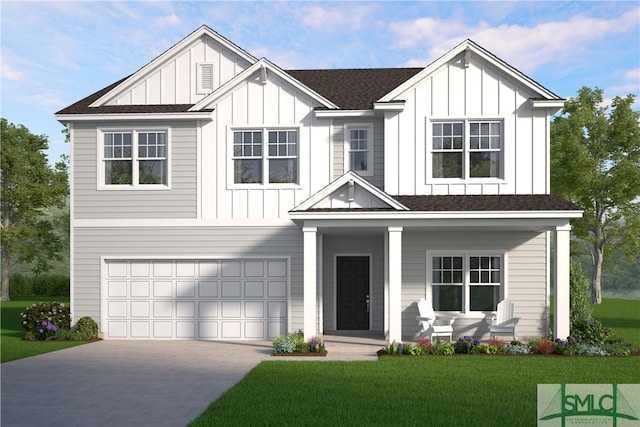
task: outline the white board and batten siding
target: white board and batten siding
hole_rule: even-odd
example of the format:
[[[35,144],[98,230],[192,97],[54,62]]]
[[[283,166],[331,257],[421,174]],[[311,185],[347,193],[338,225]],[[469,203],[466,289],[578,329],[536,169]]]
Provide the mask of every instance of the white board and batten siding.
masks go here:
[[[325,186],[330,182],[330,121],[315,119],[313,111],[318,104],[306,95],[295,90],[273,73],[267,73],[266,85],[251,78],[214,105],[214,120],[202,126],[202,156],[203,160],[202,181],[202,218],[231,219],[288,219],[288,212]],[[233,169],[233,130],[287,129],[298,131],[299,164],[297,184],[235,184]],[[214,167],[206,166],[206,161],[215,162]]]
[[[121,122],[74,122],[73,165],[74,219],[167,218],[195,218],[197,202],[197,174],[196,123],[188,121],[167,122],[153,121]],[[151,190],[123,188],[99,188],[101,179],[98,150],[102,150],[103,142],[98,140],[100,130],[118,130],[123,131],[141,128],[148,129],[169,130],[169,189],[157,189]]]
[[[205,37],[196,40],[187,48],[165,59],[164,63],[158,64],[147,73],[139,76],[136,81],[132,82],[129,89],[108,100],[104,105],[143,105],[166,104],[194,104],[202,100],[205,96],[231,79],[251,65],[246,59],[240,57],[211,38]],[[198,68],[202,64],[212,65],[212,82],[211,87],[208,91],[199,90],[198,85],[199,72]]]
[[[547,248],[546,233],[522,232],[489,232],[473,231],[465,232],[453,231],[451,232],[407,233],[403,234],[403,251],[402,318],[404,339],[412,339],[420,330],[415,318],[418,314],[417,303],[421,298],[432,298],[428,286],[428,255],[436,255],[440,251],[445,251],[449,254],[456,253],[472,255],[475,250],[482,255],[493,252],[505,255],[506,275],[502,280],[507,294],[514,304],[517,317],[522,317],[517,327],[518,337],[544,336],[548,330],[548,315],[546,307],[548,297],[546,284],[547,270]],[[454,337],[466,335],[478,337],[488,337],[488,327],[482,314],[468,314],[459,316],[454,325]]]
[[[405,100],[404,110],[400,113],[385,113],[385,152],[387,160],[385,168],[385,191],[391,194],[444,195],[451,194],[545,194],[549,192],[547,176],[549,167],[548,163],[549,125],[546,111],[531,109],[530,98],[537,96],[532,91],[474,55],[466,69],[460,56],[428,75],[397,98]],[[451,120],[499,120],[502,124],[503,170],[500,178],[459,180],[449,179],[433,179],[431,173],[431,122]]]
[[[259,322],[264,326],[265,338],[286,322],[286,333],[303,327],[303,288],[291,285],[302,282],[302,238],[300,228],[293,226],[192,227],[79,227],[74,230],[74,319],[89,315],[100,323],[101,331],[107,331],[106,320],[121,322],[115,328],[121,331],[125,321],[129,338],[144,338],[139,335],[147,328],[152,335],[154,321],[171,322],[173,338],[186,338],[183,332],[178,333],[178,322],[192,322],[198,334],[195,338],[214,339],[212,329],[216,325],[219,338],[235,338],[233,331],[241,331],[241,338],[256,338]],[[210,311],[201,316],[198,308],[202,305],[203,310],[212,310],[217,305],[220,318],[212,319]],[[107,266],[109,262],[123,263],[113,275]],[[198,321],[219,322],[202,326],[210,332],[198,332]],[[286,319],[281,316],[282,301],[287,302]],[[154,315],[153,307],[156,300],[165,302],[158,306],[158,316]],[[114,306],[113,316],[109,315],[109,301],[120,302]],[[158,334],[162,335],[168,326],[166,322],[159,325]],[[286,297],[282,297],[282,281],[287,281]],[[184,315],[189,313],[192,306],[195,312],[192,318],[184,319]],[[223,333],[222,319],[228,323],[227,333]],[[112,293],[109,281],[117,282]],[[154,294],[155,281],[159,283],[158,293]],[[199,286],[203,282],[217,282],[205,284],[202,293]],[[223,302],[230,311],[222,313]],[[147,312],[145,306],[149,309],[148,318],[140,319]],[[132,325],[132,321],[148,322],[146,327],[142,322]],[[281,275],[286,263],[286,278]],[[263,317],[258,316],[261,303]],[[187,323],[181,323],[181,327],[189,329]],[[168,309],[172,309],[170,318],[166,315]],[[229,266],[225,274],[224,263]],[[213,276],[213,263],[217,271]],[[270,287],[268,282],[278,282]]]

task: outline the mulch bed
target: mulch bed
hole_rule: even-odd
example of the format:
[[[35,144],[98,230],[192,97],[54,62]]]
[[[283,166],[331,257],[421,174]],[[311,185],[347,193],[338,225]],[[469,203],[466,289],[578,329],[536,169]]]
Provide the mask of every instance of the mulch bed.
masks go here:
[[[286,352],[272,353],[271,356],[278,357],[292,357],[296,356],[309,357],[325,357],[328,353],[326,350],[322,352],[296,352],[288,353]]]

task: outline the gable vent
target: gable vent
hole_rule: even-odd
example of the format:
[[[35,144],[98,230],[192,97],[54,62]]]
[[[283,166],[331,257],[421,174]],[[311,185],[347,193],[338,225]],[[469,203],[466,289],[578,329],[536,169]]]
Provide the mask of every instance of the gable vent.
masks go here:
[[[197,78],[198,82],[198,94],[207,94],[213,91],[214,87],[213,64],[209,63],[202,63],[198,65],[198,74]]]

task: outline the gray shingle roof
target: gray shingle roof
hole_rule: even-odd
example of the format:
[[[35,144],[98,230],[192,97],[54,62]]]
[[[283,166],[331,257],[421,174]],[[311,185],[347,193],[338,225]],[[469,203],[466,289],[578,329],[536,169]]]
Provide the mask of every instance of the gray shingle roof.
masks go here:
[[[423,69],[421,68],[382,68],[380,69],[346,69],[324,70],[297,70],[287,71],[290,75],[318,93],[332,101],[342,109],[352,110],[373,109],[373,103]],[[188,111],[194,104],[138,105],[129,105],[88,107],[94,102],[128,78],[126,77],[57,112],[56,114],[98,114],[121,113],[171,113]]]
[[[489,211],[498,212],[521,211],[578,211],[582,208],[556,195],[418,195],[416,196],[392,196],[399,202],[406,206],[410,211],[421,212],[472,212]],[[308,209],[312,212],[353,211],[361,212],[368,211],[391,211],[395,209],[365,208],[358,209]]]

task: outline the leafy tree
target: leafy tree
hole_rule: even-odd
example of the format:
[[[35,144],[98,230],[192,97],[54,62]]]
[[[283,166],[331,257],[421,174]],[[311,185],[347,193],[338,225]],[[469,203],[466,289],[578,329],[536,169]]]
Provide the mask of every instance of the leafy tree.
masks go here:
[[[640,113],[631,109],[636,96],[615,97],[609,108],[603,105],[603,93],[602,89],[582,87],[578,92],[578,96],[567,101],[562,114],[554,120],[551,126],[551,191],[563,196],[585,209],[583,218],[572,221],[573,232],[586,247],[591,257],[592,273],[590,288],[592,303],[601,304],[601,281],[603,260],[611,250],[622,249],[628,257],[634,257],[640,248]]]
[[[0,297],[2,301],[9,301],[9,279],[12,265],[19,263],[31,263],[36,271],[44,271],[52,260],[61,258],[61,252],[64,247],[64,241],[56,232],[56,226],[53,216],[49,214],[48,209],[54,207],[62,208],[69,193],[67,166],[64,161],[57,162],[53,169],[49,167],[45,151],[48,147],[48,140],[45,135],[32,135],[27,128],[21,125],[15,125],[2,118],[0,122],[1,129],[0,140],[0,156],[1,241],[2,275]]]

